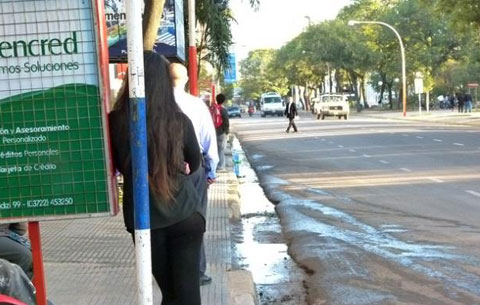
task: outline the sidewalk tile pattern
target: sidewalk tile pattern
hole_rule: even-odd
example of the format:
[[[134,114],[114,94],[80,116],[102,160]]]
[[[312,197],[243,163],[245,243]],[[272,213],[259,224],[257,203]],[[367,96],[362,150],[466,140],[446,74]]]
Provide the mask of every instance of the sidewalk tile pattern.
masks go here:
[[[123,223],[123,218],[121,214],[115,217],[110,217],[41,222],[44,262],[46,271],[47,289],[47,295],[56,305],[137,305],[136,294],[135,267],[134,250],[131,237],[125,229]],[[218,181],[209,188],[209,204],[207,214],[207,231],[205,237],[205,246],[207,258],[207,272],[213,279],[212,284],[201,287],[202,305],[228,305],[228,293],[226,272],[231,268],[232,252],[228,214],[227,191],[227,180],[231,173],[219,174]],[[154,281],[154,304],[160,304],[161,294]]]

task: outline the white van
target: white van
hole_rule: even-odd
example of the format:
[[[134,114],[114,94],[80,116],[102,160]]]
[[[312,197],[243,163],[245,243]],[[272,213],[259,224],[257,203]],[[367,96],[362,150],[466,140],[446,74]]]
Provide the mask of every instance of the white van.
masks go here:
[[[285,108],[285,105],[282,100],[280,95],[278,93],[274,92],[269,92],[261,95],[260,103],[261,107],[261,117],[265,117],[268,115],[272,115],[283,116]]]

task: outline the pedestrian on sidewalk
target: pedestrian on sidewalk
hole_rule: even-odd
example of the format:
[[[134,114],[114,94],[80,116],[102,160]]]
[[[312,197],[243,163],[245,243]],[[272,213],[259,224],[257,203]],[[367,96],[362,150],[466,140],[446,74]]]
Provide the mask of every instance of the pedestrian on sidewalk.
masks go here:
[[[473,99],[471,95],[472,94],[466,94],[465,97],[465,112],[471,113],[472,111]]]
[[[19,266],[31,280],[33,276],[33,263],[30,242],[25,235],[27,231],[27,223],[20,223],[0,224],[0,259],[4,259]]]
[[[203,214],[206,215],[208,199],[208,186],[215,182],[216,176],[216,169],[218,162],[218,155],[216,137],[216,133],[208,107],[205,104],[201,99],[185,92],[185,87],[188,80],[188,75],[186,67],[179,63],[172,63],[169,68],[174,88],[175,100],[180,108],[189,118],[192,121],[203,158],[202,165],[191,176],[200,199]],[[206,260],[204,242],[202,242],[200,257],[200,285],[205,285],[211,283],[211,277],[206,274]]]
[[[452,109],[452,113],[455,109],[456,99],[454,95],[452,94],[450,94],[449,98],[450,108]]]
[[[288,98],[288,102],[287,102],[285,111],[284,112],[285,116],[289,119],[289,124],[286,130],[286,133],[289,133],[291,127],[293,127],[294,131],[294,132],[298,132],[297,126],[296,125],[294,121],[297,115],[298,115],[295,103],[293,100],[293,99],[290,95]]]
[[[228,112],[223,105],[226,99],[224,94],[221,93],[216,96],[216,102],[213,104],[211,109],[213,118],[215,127],[216,128],[217,142],[219,161],[217,169],[220,172],[225,171],[225,151],[226,147],[227,137],[229,133],[229,121]],[[220,110],[220,120],[218,117],[218,113]]]
[[[205,229],[205,219],[199,198],[192,181],[186,173],[185,161],[193,172],[197,171],[201,162],[201,156],[193,125],[186,115],[182,112],[175,101],[169,69],[169,63],[163,56],[148,50],[144,54],[144,68],[147,115],[148,163],[152,258],[152,272],[161,290],[163,298],[162,304],[201,305],[199,278],[200,249]],[[123,196],[123,208],[124,220],[127,231],[134,235],[134,208],[132,167],[130,146],[129,113],[129,90],[127,84],[109,116],[112,149],[115,167],[124,175]]]
[[[464,112],[465,100],[465,95],[462,93],[457,93],[458,107],[458,111],[459,113],[463,113]]]

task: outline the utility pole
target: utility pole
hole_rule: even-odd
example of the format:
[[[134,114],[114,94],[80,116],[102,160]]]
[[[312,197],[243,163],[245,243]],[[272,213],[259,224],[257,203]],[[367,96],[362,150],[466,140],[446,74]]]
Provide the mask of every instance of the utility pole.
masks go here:
[[[129,71],[128,69],[129,90],[130,122],[130,142],[132,158],[133,191],[134,199],[135,250],[136,257],[137,297],[137,305],[153,305],[152,278],[150,223],[149,193],[148,176],[148,165],[146,118],[145,83],[143,54],[141,2],[134,0],[126,0],[126,10],[128,39],[127,42]]]
[[[190,93],[195,96],[199,96],[198,87],[198,76],[197,78],[198,72],[197,54],[196,43],[196,27],[195,4],[195,0],[188,0],[188,11],[189,33],[189,58],[188,62],[189,82]]]

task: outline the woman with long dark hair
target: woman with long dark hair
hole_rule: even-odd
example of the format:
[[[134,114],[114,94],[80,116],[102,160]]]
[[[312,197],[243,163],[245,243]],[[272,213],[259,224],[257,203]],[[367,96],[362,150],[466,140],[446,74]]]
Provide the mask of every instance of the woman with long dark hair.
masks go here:
[[[144,55],[147,120],[149,184],[152,256],[152,272],[161,289],[163,297],[162,305],[197,305],[201,304],[199,282],[199,262],[200,248],[205,228],[205,216],[201,213],[200,202],[192,182],[187,175],[185,164],[189,165],[191,173],[200,166],[201,156],[192,123],[180,110],[175,100],[167,60],[155,52],[147,51]],[[131,156],[129,138],[129,106],[128,85],[124,90],[109,116],[112,145],[115,167],[124,175],[123,198],[123,211],[126,228],[133,236],[134,228],[134,211]]]

